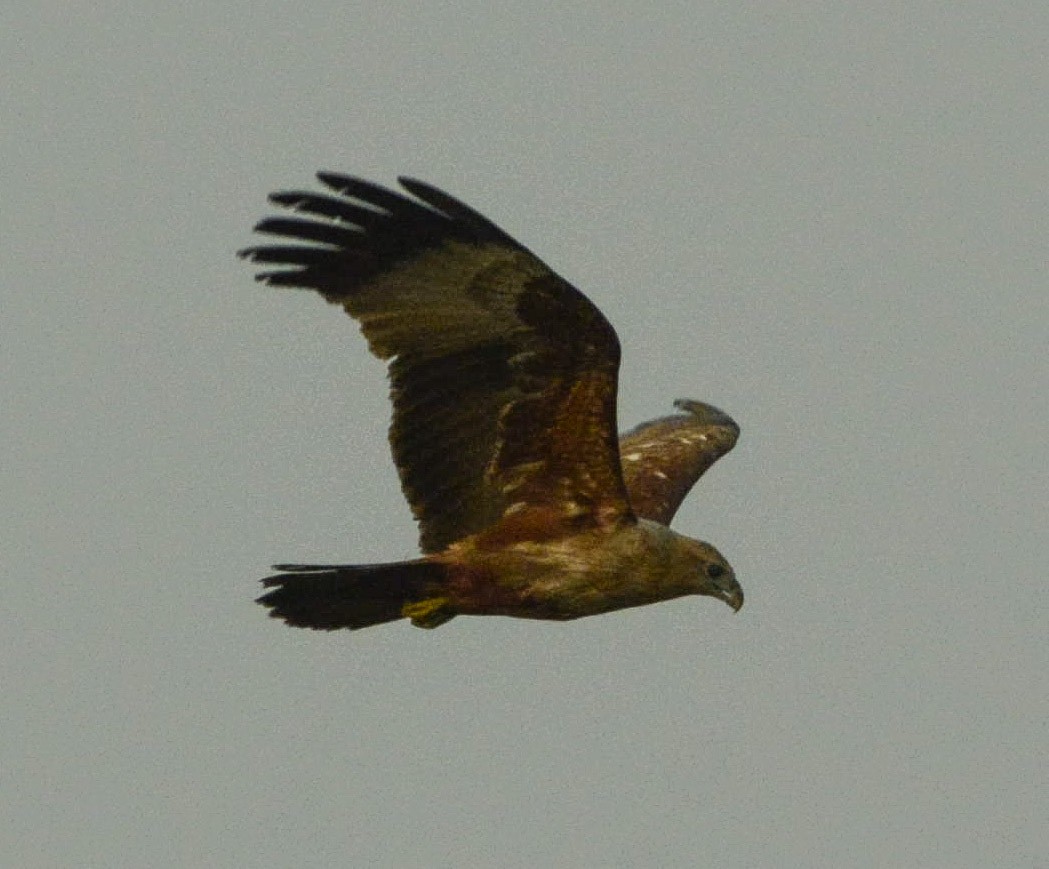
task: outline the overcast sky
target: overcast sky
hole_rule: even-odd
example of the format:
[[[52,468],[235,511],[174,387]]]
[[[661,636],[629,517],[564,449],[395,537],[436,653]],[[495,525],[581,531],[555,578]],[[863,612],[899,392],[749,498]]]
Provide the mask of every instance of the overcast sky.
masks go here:
[[[57,867],[1042,867],[1049,852],[1049,589],[1047,286],[1049,13],[1044,3],[621,2],[600,4],[382,3],[15,3],[0,11],[0,221],[3,630],[0,634],[0,852],[5,866]],[[318,168],[390,182],[406,173],[439,185],[486,214],[587,293],[617,326],[624,349],[619,413],[623,428],[666,412],[679,395],[714,402],[740,421],[744,436],[684,503],[674,527],[713,543],[732,561],[748,598],[739,615],[713,599],[691,598],[564,624],[462,617],[431,633],[400,623],[351,634],[293,631],[252,603],[273,561],[388,561],[414,556],[417,538],[386,449],[386,380],[351,320],[309,293],[262,288],[235,257],[274,189],[309,187]]]

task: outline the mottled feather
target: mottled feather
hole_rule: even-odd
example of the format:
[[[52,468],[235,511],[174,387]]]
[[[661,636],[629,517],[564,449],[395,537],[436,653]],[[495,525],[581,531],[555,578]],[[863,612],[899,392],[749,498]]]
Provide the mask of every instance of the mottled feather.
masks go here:
[[[679,399],[674,405],[684,413],[653,420],[641,425],[621,436],[619,444],[623,474],[631,507],[637,516],[664,524],[669,524],[681,503],[698,479],[714,462],[733,448],[740,433],[738,425],[726,414],[713,406],[693,400]]]

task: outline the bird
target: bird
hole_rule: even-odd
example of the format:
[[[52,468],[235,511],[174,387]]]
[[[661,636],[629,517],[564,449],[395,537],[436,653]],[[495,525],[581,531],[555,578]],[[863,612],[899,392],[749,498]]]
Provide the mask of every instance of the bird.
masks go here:
[[[258,602],[289,625],[320,630],[357,629],[404,619],[421,628],[434,628],[460,615],[492,615],[564,621],[691,595],[713,596],[738,611],[745,598],[732,568],[717,548],[668,528],[679,505],[700,476],[735,445],[741,429],[727,414],[701,401],[678,399],[675,412],[617,436],[617,381],[622,347],[613,326],[591,301],[514,238],[460,200],[420,180],[398,177],[401,192],[354,176],[320,171],[322,191],[296,190],[272,193],[268,200],[286,211],[255,224],[267,242],[237,252],[260,268],[255,279],[273,287],[311,289],[355,318],[373,354],[387,363],[393,414],[388,439],[403,491],[419,529],[420,557],[378,564],[277,564]]]

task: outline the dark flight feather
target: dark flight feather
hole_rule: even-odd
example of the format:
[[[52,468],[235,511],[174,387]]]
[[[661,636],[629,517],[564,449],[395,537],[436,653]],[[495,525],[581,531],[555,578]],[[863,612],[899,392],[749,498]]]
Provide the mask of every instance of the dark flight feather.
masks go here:
[[[390,431],[391,446],[405,493],[419,525],[423,552],[438,552],[454,541],[485,529],[516,503],[556,507],[601,524],[632,520],[617,452],[615,403],[620,347],[613,328],[593,304],[515,240],[465,204],[421,181],[400,179],[414,199],[357,178],[321,172],[319,179],[340,197],[294,191],[274,194],[270,200],[308,217],[263,219],[255,229],[282,238],[282,244],[251,247],[241,255],[263,264],[289,267],[260,273],[259,280],[275,285],[313,289],[357,318],[374,354],[389,361],[394,416]]]

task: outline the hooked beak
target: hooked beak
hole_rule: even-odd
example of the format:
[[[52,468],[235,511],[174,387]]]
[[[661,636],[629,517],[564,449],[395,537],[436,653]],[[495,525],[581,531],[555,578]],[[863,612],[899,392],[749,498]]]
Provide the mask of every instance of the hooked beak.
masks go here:
[[[744,601],[743,589],[735,582],[732,587],[719,589],[716,595],[718,597],[730,606],[737,613],[743,605]]]

